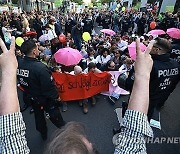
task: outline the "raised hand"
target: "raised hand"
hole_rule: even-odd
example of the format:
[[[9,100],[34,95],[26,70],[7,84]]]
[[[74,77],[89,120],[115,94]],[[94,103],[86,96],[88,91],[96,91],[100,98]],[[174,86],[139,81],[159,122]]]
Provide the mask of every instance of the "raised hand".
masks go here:
[[[2,73],[6,73],[10,75],[16,75],[17,65],[18,67],[17,60],[15,54],[15,39],[13,36],[11,42],[10,50],[7,49],[2,39],[0,37],[0,46],[3,52],[0,56],[0,63],[2,71]]]
[[[137,56],[135,64],[135,73],[136,77],[137,75],[144,76],[148,76],[148,78],[152,69],[153,61],[151,57],[150,52],[151,51],[153,46],[155,42],[154,40],[150,42],[145,52],[142,52],[140,48],[140,40],[138,37],[136,40],[136,48]]]

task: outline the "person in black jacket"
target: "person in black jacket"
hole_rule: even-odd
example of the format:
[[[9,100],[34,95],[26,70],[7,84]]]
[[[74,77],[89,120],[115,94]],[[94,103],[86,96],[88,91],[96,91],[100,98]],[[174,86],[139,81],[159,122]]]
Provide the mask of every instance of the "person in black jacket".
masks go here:
[[[47,66],[40,62],[37,58],[38,57],[40,52],[39,53],[38,47],[33,40],[28,40],[23,43],[21,47],[21,51],[26,55],[23,59],[19,59],[17,73],[18,81],[24,90],[26,95],[29,99],[31,102],[32,106],[34,110],[36,126],[36,129],[40,132],[43,139],[44,140],[48,139],[47,138],[47,128],[45,119],[44,115],[44,111],[45,111],[47,116],[49,117],[53,124],[59,128],[65,124],[65,123],[61,115],[58,107],[56,103],[56,101],[60,100],[59,95],[58,97],[58,92],[54,84],[53,79],[51,75],[51,71],[47,68]]]
[[[180,39],[173,39],[171,53],[170,52],[170,57],[175,60],[180,64]]]
[[[101,11],[97,17],[96,16],[96,21],[98,24],[98,26],[102,26],[102,20],[103,18],[101,13]]]
[[[57,36],[59,36],[62,32],[63,34],[63,31],[62,26],[60,22],[56,22],[54,26],[55,26],[55,31]]]
[[[74,41],[74,43],[78,50],[81,51],[81,47],[82,39],[83,29],[80,23],[76,23],[78,24],[72,28],[71,35]]]
[[[71,33],[72,29],[76,24],[76,22],[69,16],[66,22],[65,23],[65,33],[67,36],[67,33]]]
[[[122,21],[122,28],[121,35],[123,36],[126,31],[128,34],[128,31],[131,26],[131,21],[129,17],[128,16],[124,16],[124,17]]]
[[[18,17],[16,16],[15,15],[10,23],[10,26],[17,29],[17,31],[23,32],[22,31],[22,23]]]
[[[151,55],[153,60],[153,67],[151,72],[150,81],[150,98],[149,96],[150,101],[148,115],[149,120],[151,119],[155,108],[159,110],[160,110],[163,105],[175,88],[178,83],[180,79],[180,66],[176,61],[171,59],[169,53],[171,49],[170,41],[169,43],[166,39],[161,38],[157,38],[155,43],[151,51]],[[128,90],[132,91],[132,88],[134,80],[134,73],[135,75],[134,69],[132,69],[129,74],[128,78],[124,79],[126,83],[125,88]],[[119,78],[119,86],[121,86],[122,82],[120,82],[123,76]]]
[[[87,32],[91,35],[93,28],[93,22],[91,18],[90,19],[90,15],[87,15],[85,19],[82,20],[82,21],[84,24],[83,28],[83,32]]]
[[[43,27],[42,28],[43,24],[41,20],[40,21],[41,17],[42,16],[37,16],[33,23],[33,27],[37,33],[37,38],[38,38],[42,35],[43,35],[42,29]]]
[[[143,14],[141,18],[139,19],[137,23],[138,31],[138,35],[141,36],[144,34],[146,22],[146,14]]]
[[[172,13],[169,13],[167,12],[165,17],[162,22],[163,24],[162,29],[163,27],[164,32],[165,31],[169,28],[171,28],[175,27],[175,20],[172,15]]]
[[[111,19],[110,15],[106,14],[102,20],[102,23],[103,29],[109,29],[109,27],[111,23]]]

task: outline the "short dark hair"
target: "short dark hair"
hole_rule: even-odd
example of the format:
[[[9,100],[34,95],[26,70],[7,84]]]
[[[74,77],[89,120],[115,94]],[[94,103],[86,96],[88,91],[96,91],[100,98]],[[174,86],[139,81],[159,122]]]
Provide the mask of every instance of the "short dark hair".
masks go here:
[[[91,48],[88,48],[88,53],[92,52],[93,50],[94,52],[94,48],[93,47],[89,47]]]
[[[110,49],[104,48],[102,49],[101,49],[100,53],[101,51],[101,55],[103,55],[104,52],[107,51],[109,55],[109,50]]]
[[[171,44],[167,39],[158,37],[158,38],[155,39],[156,41],[155,45],[162,49],[163,53],[167,53],[170,52],[172,47]]]
[[[91,61],[88,65],[88,70],[93,69],[91,68],[96,68],[96,64],[92,62]]]
[[[37,46],[34,40],[28,40],[24,41],[21,47],[21,51],[26,55],[30,54],[34,48],[38,47]]]

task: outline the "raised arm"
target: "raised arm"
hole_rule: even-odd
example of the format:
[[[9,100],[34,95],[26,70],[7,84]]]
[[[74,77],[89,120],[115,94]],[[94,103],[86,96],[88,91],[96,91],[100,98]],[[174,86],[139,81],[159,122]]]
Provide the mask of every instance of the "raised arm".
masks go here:
[[[136,41],[136,46],[137,56],[135,64],[135,79],[134,83],[133,88],[129,102],[129,104],[128,108],[132,110],[134,110],[147,114],[149,105],[149,87],[150,73],[152,68],[153,62],[152,58],[151,60],[151,55],[149,54],[153,46],[154,42],[155,41],[150,42],[146,51],[145,52],[141,52],[140,45],[140,41],[138,38]]]
[[[0,144],[0,153],[7,154],[17,153],[18,154],[29,154],[29,150],[25,136],[25,131],[26,129],[25,124],[23,120],[22,115],[19,111],[19,103],[17,93],[16,78],[17,64],[18,66],[17,61],[15,55],[15,39],[16,38],[12,37],[11,46],[9,52],[1,38],[0,41],[0,46],[3,52],[0,56],[0,64],[2,72],[2,81],[0,95],[0,140],[3,141],[3,144]]]
[[[113,144],[115,145],[115,149],[114,154],[127,153],[146,153],[146,148],[145,137],[153,137],[153,132],[150,126],[147,118],[147,114],[149,103],[149,87],[150,73],[152,68],[153,62],[149,53],[150,53],[151,50],[154,43],[155,42],[151,42],[145,52],[141,52],[140,45],[140,41],[138,38],[136,41],[136,46],[137,56],[135,64],[135,80],[133,85],[133,89],[130,98],[128,109],[125,114],[123,121],[121,125],[121,132],[113,137]]]
[[[3,52],[0,56],[0,62],[2,73],[2,80],[0,96],[0,115],[4,115],[13,113],[18,112],[19,112],[19,104],[17,94],[16,78],[17,62],[15,55],[15,39],[13,36],[11,46],[9,52],[1,38],[0,41],[0,45]]]

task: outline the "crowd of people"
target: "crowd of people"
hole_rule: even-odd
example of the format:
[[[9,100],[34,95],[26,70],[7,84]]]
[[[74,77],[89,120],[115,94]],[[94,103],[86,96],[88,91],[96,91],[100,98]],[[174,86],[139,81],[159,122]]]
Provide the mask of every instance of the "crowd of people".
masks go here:
[[[145,114],[140,114],[139,119],[145,117],[143,126],[137,121],[140,132],[136,133],[136,137],[141,139],[142,143],[144,143],[142,136],[153,136],[145,115],[148,111],[148,119],[151,120],[155,107],[159,110],[163,107],[165,102],[173,91],[180,80],[180,38],[173,38],[166,34],[160,35],[156,35],[148,33],[151,29],[151,22],[156,23],[155,28],[166,31],[170,28],[175,28],[180,29],[180,12],[174,13],[160,13],[159,16],[155,10],[142,12],[136,11],[132,9],[124,11],[118,11],[100,10],[96,9],[90,10],[86,9],[83,13],[74,13],[70,12],[62,15],[59,11],[25,12],[17,14],[6,12],[0,15],[0,34],[8,50],[14,50],[18,61],[17,75],[18,83],[23,90],[26,107],[31,105],[35,115],[36,128],[41,134],[43,140],[47,140],[47,129],[44,111],[46,112],[46,118],[49,117],[53,124],[59,128],[64,127],[60,137],[65,139],[65,134],[70,138],[70,134],[75,135],[69,132],[67,126],[63,127],[65,123],[60,113],[58,104],[61,102],[63,111],[67,111],[67,102],[61,101],[51,75],[53,72],[66,73],[76,75],[83,73],[87,74],[88,72],[99,73],[106,71],[118,71],[123,72],[119,77],[119,86],[131,92],[131,97],[129,105],[129,109],[126,113],[125,118],[130,120],[134,124],[133,117],[138,119],[139,111]],[[59,64],[55,61],[54,54],[61,48],[65,48],[70,47],[78,50],[82,56],[81,60],[77,65],[67,66]],[[141,97],[142,100],[135,98],[138,96],[133,88],[133,83],[136,88],[137,84],[140,77],[147,79],[147,82],[143,79],[140,87],[146,87],[145,92],[137,92],[147,98]],[[79,101],[79,105],[82,106],[84,113],[88,113],[88,101],[95,105],[96,103],[96,96],[93,97]],[[128,133],[124,136],[117,136],[116,141],[124,139],[127,134],[136,132],[136,130],[124,121],[122,132]],[[137,55],[137,63],[129,54],[128,46],[135,41],[139,37],[136,45]],[[84,144],[86,148],[89,146],[89,142],[82,133],[77,131],[78,136],[74,136]],[[53,145],[54,141],[49,145],[58,150],[66,152],[66,150],[59,148],[65,145],[66,140]],[[21,46],[16,43],[16,48],[12,49],[14,36],[24,38]],[[141,58],[147,59],[147,63],[151,61],[149,53],[150,53],[153,61],[153,66],[147,66],[147,75],[145,68],[139,65],[147,64]],[[100,33],[100,29],[111,29],[116,33],[113,35]],[[147,46],[147,55],[140,52],[140,42]],[[116,145],[115,153],[120,153],[130,148],[126,148],[120,149],[121,142]],[[84,32],[88,32],[92,38],[87,41],[82,37]],[[111,95],[108,99],[114,104],[119,97]],[[76,124],[69,124],[71,131],[80,126]],[[90,144],[90,149],[86,149],[90,153],[95,153],[92,149],[92,145]],[[140,152],[146,151],[146,147],[142,145]],[[135,103],[143,101],[147,102],[144,105],[140,104],[138,105]],[[137,150],[134,142],[134,144],[131,145],[135,152]],[[1,47],[4,53],[5,47],[1,42]],[[63,36],[65,40],[58,39],[59,36]],[[50,147],[49,153],[55,153]],[[142,133],[144,129],[148,129],[146,133]],[[26,154],[29,148],[25,147]],[[129,145],[124,144],[124,148]],[[127,142],[132,139],[126,139]],[[135,78],[137,75],[137,81]]]

